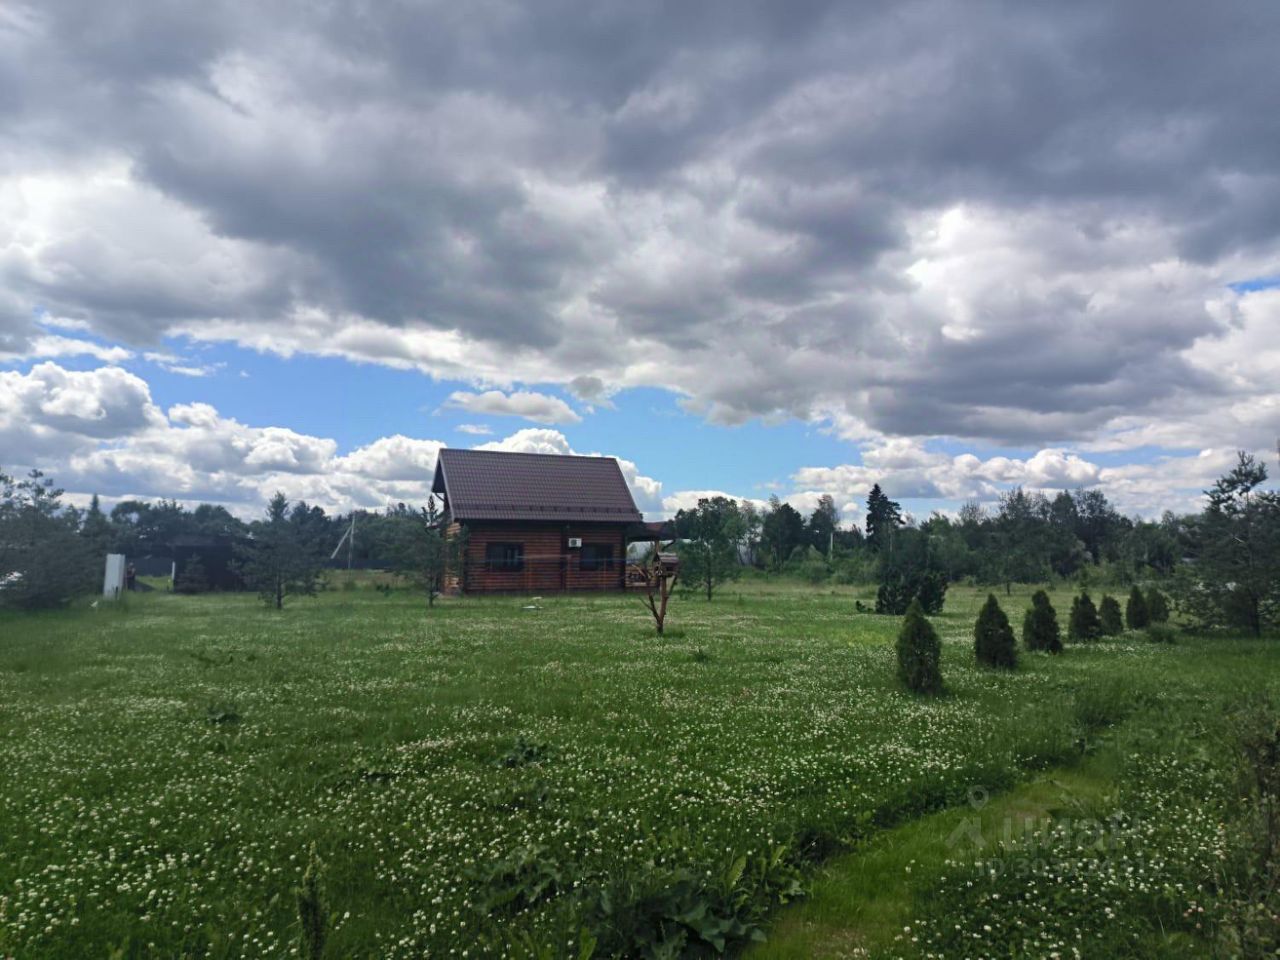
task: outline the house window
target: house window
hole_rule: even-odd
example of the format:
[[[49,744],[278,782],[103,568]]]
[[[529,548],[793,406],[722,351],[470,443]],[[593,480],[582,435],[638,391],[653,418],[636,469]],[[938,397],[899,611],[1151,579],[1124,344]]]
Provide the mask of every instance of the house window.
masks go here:
[[[487,543],[485,549],[485,555],[486,569],[494,572],[517,572],[523,570],[524,566],[523,543]]]
[[[595,571],[612,570],[614,563],[614,549],[612,544],[584,544],[579,555],[579,569],[583,571]]]

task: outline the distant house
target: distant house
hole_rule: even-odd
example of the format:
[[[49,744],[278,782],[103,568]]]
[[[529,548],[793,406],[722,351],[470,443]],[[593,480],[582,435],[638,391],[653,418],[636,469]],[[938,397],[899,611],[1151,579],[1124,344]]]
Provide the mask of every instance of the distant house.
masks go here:
[[[465,527],[467,544],[463,563],[450,572],[448,588],[472,593],[503,592],[538,592],[623,589],[624,584],[628,541],[650,538],[619,466],[614,458],[515,453],[444,448],[439,453],[432,490],[442,500],[446,535],[456,539]]]

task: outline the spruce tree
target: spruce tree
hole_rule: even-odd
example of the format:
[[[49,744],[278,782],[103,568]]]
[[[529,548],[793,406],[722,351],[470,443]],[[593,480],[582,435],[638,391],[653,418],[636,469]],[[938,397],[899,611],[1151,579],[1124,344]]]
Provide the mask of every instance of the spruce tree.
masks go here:
[[[1007,617],[993,594],[989,594],[975,625],[975,651],[978,662],[983,665],[1010,670],[1016,668],[1017,655],[1015,635]]]
[[[1068,629],[1068,638],[1074,642],[1086,642],[1098,640],[1101,635],[1101,625],[1096,608],[1087,590],[1073,600]]]
[[[1149,619],[1152,624],[1165,623],[1169,620],[1170,612],[1168,602],[1164,594],[1155,587],[1151,587],[1147,592],[1146,597]]]
[[[90,505],[85,514],[80,529],[80,535],[89,544],[94,561],[101,562],[110,549],[112,532],[110,522],[101,508],[99,496],[95,493],[92,497]]]
[[[1150,616],[1146,599],[1138,586],[1134,584],[1127,602],[1125,613],[1125,617],[1128,628],[1132,630],[1138,630],[1145,629],[1150,623]]]
[[[255,523],[252,528],[252,539],[246,544],[237,545],[237,571],[249,587],[256,590],[264,602],[282,610],[286,596],[315,594],[325,564],[314,542],[306,536],[302,523],[303,515],[295,512],[291,517],[287,497],[278,491],[269,502],[264,520]]]
[[[1023,641],[1028,650],[1041,650],[1056,654],[1061,652],[1063,648],[1055,610],[1050,601],[1048,594],[1043,590],[1038,590],[1032,597],[1032,607],[1026,612],[1023,625]]]
[[[900,505],[885,495],[878,484],[873,485],[868,497],[866,511],[866,536],[868,544],[877,552],[889,549],[893,532],[903,524]]]
[[[1117,636],[1124,632],[1124,626],[1121,609],[1117,600],[1109,595],[1104,595],[1099,608],[1099,616],[1102,635]]]
[[[896,646],[899,679],[910,690],[918,694],[939,695],[943,688],[940,666],[940,639],[925,615],[918,601],[911,601],[897,639]]]

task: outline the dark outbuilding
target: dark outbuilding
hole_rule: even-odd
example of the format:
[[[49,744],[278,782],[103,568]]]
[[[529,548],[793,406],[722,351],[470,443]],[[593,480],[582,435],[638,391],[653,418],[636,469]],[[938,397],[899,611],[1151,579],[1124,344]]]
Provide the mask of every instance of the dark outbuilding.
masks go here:
[[[236,545],[249,542],[246,538],[221,535],[177,536],[170,545],[174,579],[181,578],[190,565],[197,564],[201,572],[199,590],[219,590],[236,591],[245,589],[245,585],[236,568]]]

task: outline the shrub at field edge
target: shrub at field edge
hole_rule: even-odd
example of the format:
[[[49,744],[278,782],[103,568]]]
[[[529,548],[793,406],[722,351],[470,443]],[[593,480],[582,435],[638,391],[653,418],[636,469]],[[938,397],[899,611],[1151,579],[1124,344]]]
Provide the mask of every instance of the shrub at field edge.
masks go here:
[[[1098,640],[1102,634],[1102,629],[1097,610],[1089,594],[1085,591],[1073,599],[1068,628],[1068,638],[1074,642],[1086,642]]]
[[[1141,630],[1147,627],[1151,621],[1146,599],[1139,587],[1135,584],[1131,590],[1127,603],[1125,613],[1127,626],[1131,630]]]
[[[896,649],[899,679],[912,692],[927,695],[939,695],[942,691],[943,685],[940,667],[941,645],[938,635],[927,619],[918,600],[913,600],[908,609],[896,642]]]
[[[1017,662],[1016,638],[1007,617],[999,605],[994,594],[989,594],[986,602],[980,612],[975,625],[975,653],[979,663],[986,666],[1011,670],[1016,668]]]
[[[1023,641],[1028,650],[1041,650],[1056,654],[1062,652],[1063,647],[1055,610],[1046,591],[1040,589],[1032,597],[1032,607],[1025,613],[1023,627]]]
[[[1124,631],[1124,626],[1121,609],[1117,600],[1108,594],[1103,596],[1099,609],[1099,620],[1102,634],[1106,636],[1120,636]]]

